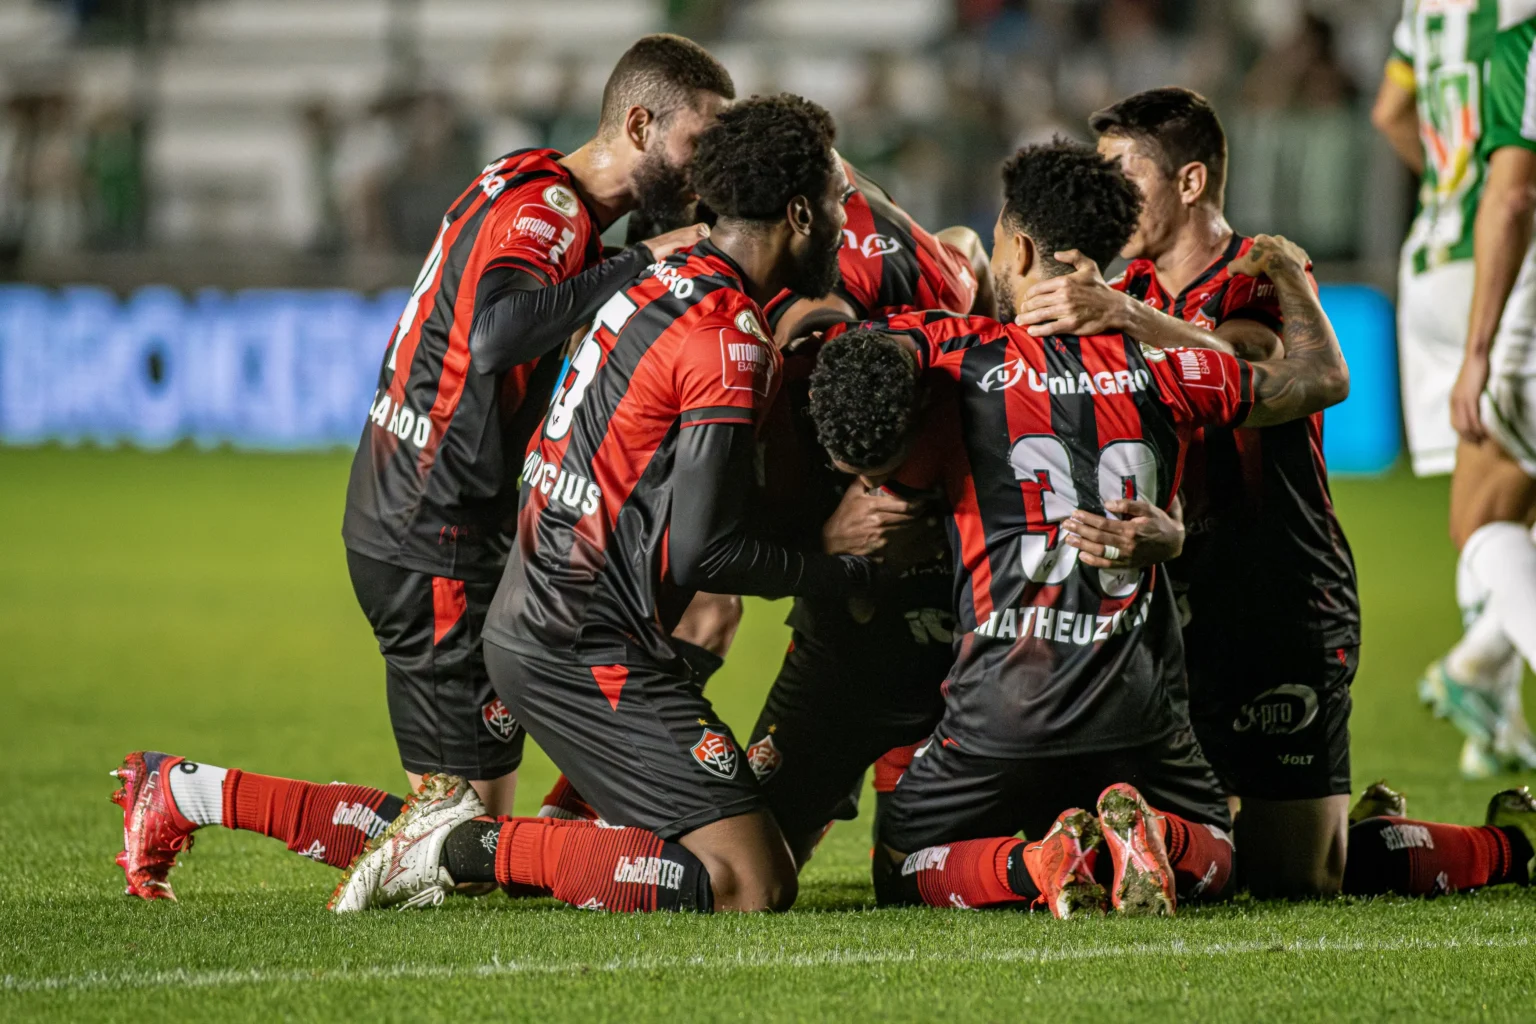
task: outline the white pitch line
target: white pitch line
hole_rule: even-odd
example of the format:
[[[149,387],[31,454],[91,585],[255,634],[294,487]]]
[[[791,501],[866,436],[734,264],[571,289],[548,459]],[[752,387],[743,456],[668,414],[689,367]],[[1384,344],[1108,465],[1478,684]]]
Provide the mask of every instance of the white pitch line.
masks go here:
[[[309,970],[252,968],[203,971],[105,972],[34,978],[6,975],[0,978],[0,991],[21,993],[133,988],[211,988],[260,985],[384,981],[403,979],[430,980],[525,975],[552,975],[596,971],[615,973],[685,968],[706,969],[990,963],[1053,963],[1112,958],[1217,957],[1273,952],[1399,952],[1523,948],[1534,944],[1528,937],[1469,940],[1408,940],[1383,942],[1312,940],[1188,944],[1182,941],[1080,948],[1005,950],[967,953],[888,950],[831,950],[817,953],[674,957],[636,957],[584,962],[494,961],[477,965],[396,964]]]

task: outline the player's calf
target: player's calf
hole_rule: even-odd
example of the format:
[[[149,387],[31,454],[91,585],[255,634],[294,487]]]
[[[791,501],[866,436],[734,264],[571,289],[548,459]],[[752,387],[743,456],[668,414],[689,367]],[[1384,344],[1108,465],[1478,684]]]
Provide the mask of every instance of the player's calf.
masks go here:
[[[111,798],[124,809],[124,850],[117,859],[128,880],[127,893],[149,899],[174,898],[167,877],[179,854],[191,848],[195,830],[210,825],[252,831],[283,840],[290,850],[320,862],[343,868],[355,859],[371,837],[379,835],[401,811],[403,800],[379,789],[338,783],[322,784],[262,775],[199,763],[158,752],[131,752],[112,774],[124,784]]]
[[[1430,896],[1506,883],[1530,884],[1536,837],[1536,805],[1528,790],[1509,790],[1494,796],[1485,826],[1464,826],[1385,816],[1365,819],[1351,826],[1349,833],[1349,855],[1343,882],[1343,892],[1354,895],[1398,894]]]
[[[1345,870],[1350,798],[1346,793],[1314,799],[1274,800],[1244,797],[1236,825],[1236,843],[1242,851],[1242,881],[1256,898],[1303,899],[1336,895],[1340,890]]]

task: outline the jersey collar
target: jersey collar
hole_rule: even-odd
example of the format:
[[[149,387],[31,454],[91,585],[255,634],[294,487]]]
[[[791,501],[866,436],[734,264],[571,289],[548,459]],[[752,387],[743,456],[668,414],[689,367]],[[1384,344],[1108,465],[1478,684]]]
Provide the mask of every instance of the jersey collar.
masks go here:
[[[737,262],[716,245],[711,239],[707,238],[693,245],[692,250],[693,255],[722,265],[722,271],[724,275],[734,279],[736,290],[746,293],[746,274]]]

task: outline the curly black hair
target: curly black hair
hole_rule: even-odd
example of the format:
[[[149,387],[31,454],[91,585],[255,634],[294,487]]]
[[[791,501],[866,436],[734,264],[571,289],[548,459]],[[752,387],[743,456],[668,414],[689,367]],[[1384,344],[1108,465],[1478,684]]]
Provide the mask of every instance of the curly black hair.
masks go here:
[[[854,328],[832,339],[821,350],[810,380],[810,412],[820,443],[834,460],[862,470],[882,466],[897,456],[908,435],[916,411],[916,361],[897,338],[875,328]]]
[[[1090,128],[1098,135],[1125,136],[1145,143],[1165,174],[1170,177],[1181,167],[1194,161],[1206,165],[1209,184],[1207,193],[1219,201],[1225,183],[1228,148],[1223,126],[1209,101],[1197,92],[1179,87],[1163,87],[1143,91],[1093,113],[1089,119]]]
[[[800,194],[815,203],[827,188],[835,168],[832,146],[836,132],[826,109],[797,95],[782,94],[768,97],[755,96],[725,110],[716,123],[700,135],[692,164],[692,185],[704,202],[722,218],[766,222],[782,220],[789,200]]]
[[[1039,248],[1046,268],[1052,274],[1069,272],[1071,268],[1054,260],[1054,252],[1076,249],[1104,267],[1116,256],[1133,234],[1143,202],[1137,188],[1124,176],[1116,162],[1103,158],[1092,148],[1059,138],[1051,143],[1023,147],[1003,165],[1004,201],[1003,215],[1007,222],[1031,237]]]

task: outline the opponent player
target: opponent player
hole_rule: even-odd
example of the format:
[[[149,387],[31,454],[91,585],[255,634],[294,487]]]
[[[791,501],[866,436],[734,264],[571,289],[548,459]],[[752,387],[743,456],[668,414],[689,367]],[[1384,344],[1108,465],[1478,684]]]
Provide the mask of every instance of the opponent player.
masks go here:
[[[865,558],[796,552],[765,539],[747,524],[756,474],[756,429],[775,392],[780,357],[762,327],[760,305],[786,287],[810,296],[826,295],[836,279],[846,180],[831,150],[831,120],[821,108],[796,97],[755,98],[731,108],[700,138],[693,166],[693,186],[719,218],[709,240],[652,267],[604,305],[562,379],[524,467],[525,488],[516,546],[486,624],[486,660],[499,695],[607,824],[541,818],[472,821],[482,808],[461,780],[434,777],[382,841],[360,859],[332,902],[336,910],[435,901],[454,883],[493,881],[595,909],[785,910],[797,893],[793,861],[727,726],[720,722],[668,642],[669,627],[697,589],[742,594],[854,594],[873,579],[875,565]]]
[[[1348,722],[1360,637],[1359,601],[1351,552],[1332,507],[1322,449],[1322,413],[1261,429],[1208,426],[1191,446],[1182,484],[1189,539],[1183,556],[1168,567],[1176,589],[1187,601],[1184,637],[1190,688],[1190,712],[1201,747],[1230,796],[1242,800],[1236,829],[1246,883],[1256,895],[1297,896],[1337,892],[1343,879],[1350,785]],[[1110,288],[1093,263],[1076,252],[1057,255],[1075,266],[1073,273],[1041,282],[1021,299],[1018,321],[1037,335],[1120,331],[1155,347],[1218,347],[1251,361],[1279,357],[1284,319],[1273,282],[1236,273],[1232,266],[1254,243],[1232,230],[1222,213],[1227,143],[1217,114],[1201,96],[1181,88],[1162,88],[1136,94],[1092,116],[1101,154],[1118,161],[1145,200],[1136,230],[1121,254],[1132,262]]]
[[[606,84],[597,137],[566,157],[548,148],[517,151],[491,163],[449,209],[385,352],[377,391],[352,468],[343,533],[354,588],[385,656],[387,697],[401,759],[415,787],[424,772],[458,772],[472,779],[490,807],[510,814],[523,731],[490,687],[481,652],[481,628],[511,540],[519,460],[544,410],[560,361],[539,358],[563,340],[563,324],[590,314],[614,287],[653,260],[701,237],[694,229],[674,232],[599,264],[601,230],[638,206],[669,220],[692,199],[686,177],[695,139],[735,94],[728,72],[703,49],[680,36],[656,35],[640,39],[621,58]],[[132,895],[173,899],[166,875],[199,826],[220,824],[283,838],[294,851],[343,868],[400,810],[401,800],[371,787],[314,784],[219,768],[153,752],[134,752],[115,773],[126,783],[113,798],[124,807],[125,851],[119,856]]]
[[[1373,118],[1411,168],[1421,174],[1420,212],[1404,247],[1399,300],[1404,407],[1416,473],[1452,472],[1450,534],[1458,548],[1457,595],[1466,628],[1464,638],[1420,681],[1420,697],[1467,734],[1460,767],[1470,778],[1523,767],[1536,769],[1536,749],[1520,703],[1522,662],[1536,658],[1536,545],[1527,531],[1536,515],[1536,436],[1531,403],[1536,397],[1536,263],[1532,255],[1532,213],[1536,206],[1536,136],[1527,114],[1533,98],[1529,67],[1536,4],[1528,0],[1481,0],[1454,5],[1406,0]]]
[[[1178,898],[1219,895],[1231,874],[1228,809],[1177,699],[1182,653],[1172,597],[1155,570],[1089,568],[1062,538],[1074,508],[1099,509],[1108,495],[1140,495],[1166,508],[1175,492],[1191,432],[1207,424],[1274,423],[1312,414],[1347,395],[1348,370],[1304,271],[1305,255],[1282,239],[1258,239],[1233,271],[1271,274],[1292,332],[1286,358],[1251,363],[1214,350],[1145,348],[1123,334],[1035,338],[1024,327],[981,319],[909,315],[850,331],[829,342],[812,383],[812,409],[821,438],[837,461],[870,473],[902,461],[925,373],[952,381],[960,407],[961,444],[952,447],[943,481],[950,500],[961,638],[947,685],[946,716],[895,790],[874,864],[879,900],[979,907],[1043,899],[1060,916],[1105,904],[1092,870],[1101,836],[1109,851],[1112,905],[1126,912],[1172,912]],[[1074,249],[1097,263],[1113,259],[1135,230],[1141,199],[1116,164],[1083,147],[1059,143],[1023,149],[1004,167],[1005,204],[994,233],[993,268],[1002,314],[1010,321],[1032,284],[1073,270],[1052,254]],[[1021,829],[1036,843],[1010,838]]]

